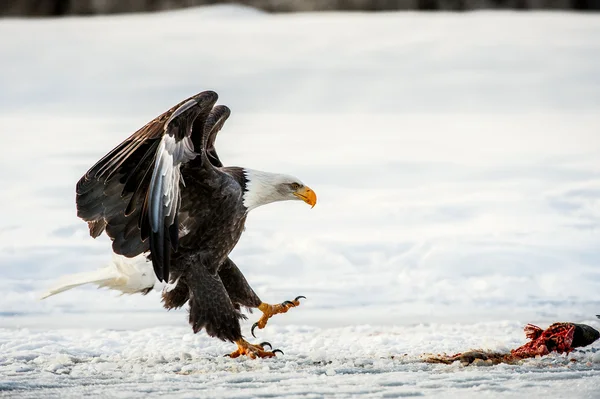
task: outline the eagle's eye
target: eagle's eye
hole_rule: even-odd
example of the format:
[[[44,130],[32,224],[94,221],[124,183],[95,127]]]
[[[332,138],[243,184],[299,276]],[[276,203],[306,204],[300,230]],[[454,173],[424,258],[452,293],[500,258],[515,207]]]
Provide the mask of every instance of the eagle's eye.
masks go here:
[[[299,189],[300,188],[300,184],[296,183],[291,183],[290,185],[291,189],[295,191]]]

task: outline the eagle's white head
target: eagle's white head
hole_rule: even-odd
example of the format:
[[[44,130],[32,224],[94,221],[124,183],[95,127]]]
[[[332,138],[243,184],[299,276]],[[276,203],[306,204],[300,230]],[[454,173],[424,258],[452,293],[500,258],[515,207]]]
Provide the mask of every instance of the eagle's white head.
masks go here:
[[[243,202],[245,207],[251,210],[259,206],[278,201],[295,200],[301,200],[314,207],[317,201],[316,193],[297,178],[292,176],[259,171],[250,169],[244,169],[244,173],[247,181],[246,186],[246,190],[243,197]]]

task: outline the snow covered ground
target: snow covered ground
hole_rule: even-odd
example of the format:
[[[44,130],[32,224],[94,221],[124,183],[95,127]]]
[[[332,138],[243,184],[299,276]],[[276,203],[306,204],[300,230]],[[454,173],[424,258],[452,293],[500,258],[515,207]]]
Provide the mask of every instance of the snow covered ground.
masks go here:
[[[137,330],[103,330],[61,329],[46,331],[0,329],[0,345],[3,353],[0,359],[0,397],[4,395],[22,398],[56,398],[88,396],[134,398],[138,397],[239,398],[346,398],[350,397],[385,398],[432,396],[447,398],[511,397],[518,398],[597,398],[600,372],[600,352],[587,351],[526,361],[521,365],[477,366],[463,367],[456,363],[452,365],[432,365],[421,362],[420,352],[452,351],[460,348],[485,346],[494,349],[505,349],[519,345],[523,340],[518,322],[468,324],[425,325],[409,327],[351,327],[322,329],[314,327],[273,327],[260,336],[283,347],[286,355],[264,360],[232,359],[221,356],[232,350],[232,346],[180,327]]]
[[[595,316],[600,308],[600,16],[554,13],[419,14],[415,13],[270,15],[239,7],[211,7],[162,14],[52,20],[0,20],[0,128],[3,152],[0,162],[0,396],[63,397],[85,394],[114,397],[157,396],[167,393],[192,397],[397,397],[414,395],[463,396],[595,397],[600,381],[599,343],[574,355],[527,361],[518,366],[470,367],[427,365],[418,361],[424,352],[458,352],[473,348],[508,349],[525,343],[522,327],[530,321],[544,327],[555,321],[578,321],[600,328]],[[216,145],[224,163],[297,175],[317,191],[319,202],[313,210],[299,203],[281,203],[258,209],[249,217],[246,231],[232,256],[264,301],[276,302],[302,294],[308,297],[302,307],[272,319],[259,336],[287,353],[277,359],[253,361],[220,358],[233,347],[190,332],[184,311],[162,312],[157,294],[119,297],[103,290],[78,289],[41,302],[37,298],[62,274],[96,269],[110,260],[108,240],[92,240],[74,210],[74,185],[81,175],[98,159],[136,129],[183,98],[206,89],[216,90],[233,112]],[[257,317],[254,313],[243,327],[246,332]]]

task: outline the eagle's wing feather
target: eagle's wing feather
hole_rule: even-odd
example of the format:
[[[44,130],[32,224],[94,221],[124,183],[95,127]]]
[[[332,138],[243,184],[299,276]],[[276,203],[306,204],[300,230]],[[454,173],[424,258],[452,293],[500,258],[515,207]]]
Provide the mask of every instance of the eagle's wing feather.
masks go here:
[[[180,168],[181,164],[185,163],[195,158],[196,154],[190,137],[191,133],[179,140],[175,139],[180,130],[176,128],[163,137],[158,149],[149,189],[147,210],[151,228],[150,237],[150,245],[154,267],[159,280],[168,280],[168,270],[170,251],[169,246],[176,250],[178,237],[177,213],[180,205],[180,183],[182,178]]]
[[[206,138],[206,145],[205,145],[207,156],[212,165],[216,167],[221,167],[223,166],[216,152],[215,144],[217,133],[220,131],[230,114],[230,109],[226,106],[220,105],[213,108],[207,118],[204,128],[204,135]]]
[[[203,126],[217,99],[217,94],[211,91],[206,91],[182,101],[144,126],[115,148],[94,165],[77,183],[77,215],[89,223],[91,236],[97,237],[105,230],[113,242],[114,253],[132,257],[149,250],[149,243],[147,239],[151,231],[147,210],[149,189],[156,164],[156,157],[163,138],[169,136],[164,126],[168,126],[173,136],[182,139],[186,133],[174,132],[181,121],[181,114],[175,115],[178,110],[183,111],[183,106],[192,99],[196,99],[201,108],[193,125]],[[198,136],[203,136],[200,128]]]

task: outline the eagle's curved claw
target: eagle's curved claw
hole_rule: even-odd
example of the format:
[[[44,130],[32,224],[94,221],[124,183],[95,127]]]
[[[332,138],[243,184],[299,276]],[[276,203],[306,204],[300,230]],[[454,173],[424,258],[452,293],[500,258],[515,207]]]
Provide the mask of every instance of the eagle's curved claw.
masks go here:
[[[269,349],[272,349],[272,345],[268,342],[265,341],[265,342],[260,343],[259,346],[264,348],[265,346],[269,346]]]
[[[256,322],[252,325],[251,329],[251,333],[254,338],[256,338],[254,331],[255,328],[258,327],[258,322]]]
[[[276,349],[271,352],[274,354],[278,352],[282,354],[283,356],[284,354],[284,352],[283,351],[279,349]]]
[[[292,301],[287,300],[281,303],[282,306],[287,306],[294,307],[299,306],[300,302],[299,303],[299,299],[306,299],[306,297],[304,296],[298,296]]]

